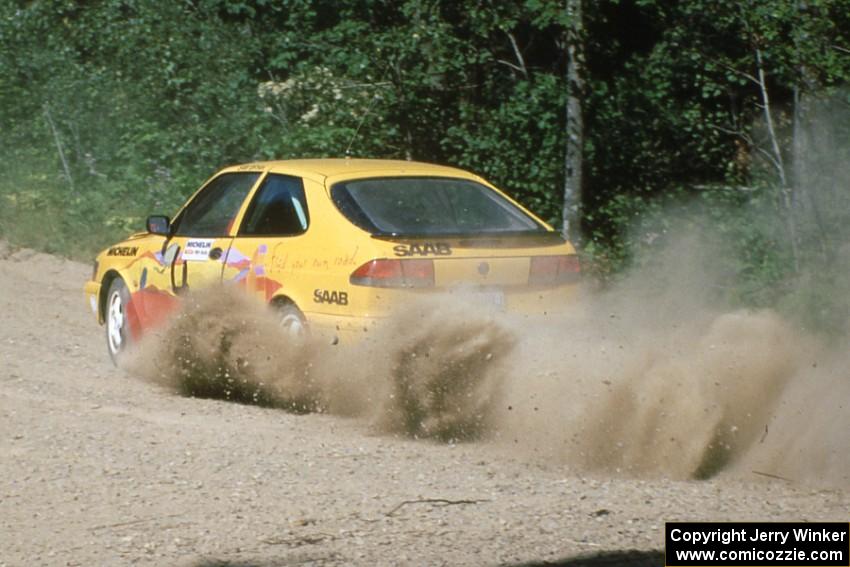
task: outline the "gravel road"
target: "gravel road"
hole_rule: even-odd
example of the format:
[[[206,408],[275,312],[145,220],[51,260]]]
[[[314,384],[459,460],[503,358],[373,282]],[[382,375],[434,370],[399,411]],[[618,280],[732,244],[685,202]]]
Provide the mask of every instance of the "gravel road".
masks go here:
[[[549,562],[571,565],[660,564],[665,520],[846,520],[850,502],[847,491],[821,489],[755,475],[722,475],[709,481],[677,481],[580,474],[557,462],[536,459],[493,443],[446,444],[377,434],[360,420],[324,415],[301,415],[220,401],[185,398],[114,369],[106,355],[102,329],[96,325],[80,291],[91,267],[25,250],[14,251],[0,247],[0,521],[0,566],[83,565],[267,566],[272,565],[510,565]]]

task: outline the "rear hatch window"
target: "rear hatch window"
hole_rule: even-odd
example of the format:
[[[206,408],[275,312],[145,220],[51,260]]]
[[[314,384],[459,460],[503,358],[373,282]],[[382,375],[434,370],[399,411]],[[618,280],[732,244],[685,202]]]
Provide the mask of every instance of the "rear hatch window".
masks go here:
[[[332,198],[337,207],[352,223],[376,236],[429,236],[456,237],[490,235],[496,236],[545,234],[550,231],[500,194],[481,184],[465,179],[421,177],[398,177],[355,180],[336,184],[332,189]]]

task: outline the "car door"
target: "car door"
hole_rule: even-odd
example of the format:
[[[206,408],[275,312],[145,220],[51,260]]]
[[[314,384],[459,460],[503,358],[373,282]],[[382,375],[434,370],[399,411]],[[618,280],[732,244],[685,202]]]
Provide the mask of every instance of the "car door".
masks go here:
[[[298,271],[294,272],[288,262],[291,254],[300,249],[310,248],[303,243],[309,224],[309,214],[302,178],[274,173],[269,173],[262,181],[246,210],[237,236],[228,254],[224,279],[235,282],[247,291],[269,301],[283,285],[285,277],[288,293],[292,292],[293,279],[298,279]]]
[[[232,243],[232,235],[235,223],[248,195],[260,176],[261,172],[231,172],[219,175],[204,186],[179,214],[174,222],[173,235],[169,240],[165,249],[164,258],[169,267],[171,288],[175,294],[186,290],[204,287],[220,282],[228,253]]]

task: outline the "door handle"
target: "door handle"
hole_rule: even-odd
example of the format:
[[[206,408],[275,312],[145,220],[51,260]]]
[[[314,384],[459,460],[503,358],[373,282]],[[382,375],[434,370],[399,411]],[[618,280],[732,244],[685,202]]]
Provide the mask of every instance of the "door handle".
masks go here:
[[[223,250],[219,247],[215,247],[210,250],[209,254],[209,258],[212,260],[218,260],[222,255]]]

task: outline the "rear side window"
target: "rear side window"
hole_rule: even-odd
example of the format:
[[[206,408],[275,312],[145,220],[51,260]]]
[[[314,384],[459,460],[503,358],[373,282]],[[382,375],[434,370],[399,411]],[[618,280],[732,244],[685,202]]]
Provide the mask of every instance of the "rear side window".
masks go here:
[[[206,185],[202,191],[191,201],[180,215],[175,232],[177,236],[204,237],[220,237],[228,234],[235,218],[245,199],[260,175],[259,173],[228,173],[219,176]]]
[[[296,177],[274,174],[269,174],[263,182],[256,195],[249,207],[240,232],[241,236],[289,236],[301,234],[306,231],[309,221],[302,180]]]
[[[481,184],[464,179],[399,177],[401,178],[381,178],[351,181],[334,185],[331,196],[339,210],[354,224],[374,234],[411,235],[469,235],[538,232],[548,232],[545,227],[498,193]]]

